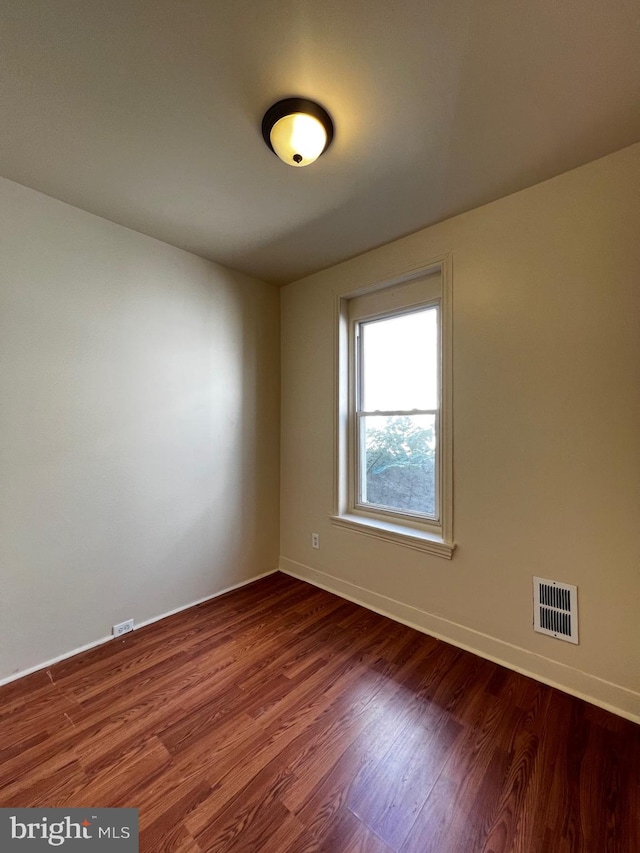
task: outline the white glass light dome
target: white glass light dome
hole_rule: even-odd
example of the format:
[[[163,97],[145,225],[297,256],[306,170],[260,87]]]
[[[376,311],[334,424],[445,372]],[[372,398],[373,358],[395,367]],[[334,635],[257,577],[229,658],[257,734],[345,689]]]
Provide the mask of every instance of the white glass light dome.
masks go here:
[[[326,131],[320,121],[312,116],[304,113],[293,113],[278,120],[271,129],[270,138],[273,149],[279,158],[290,165],[301,167],[314,162],[324,150],[327,139]]]

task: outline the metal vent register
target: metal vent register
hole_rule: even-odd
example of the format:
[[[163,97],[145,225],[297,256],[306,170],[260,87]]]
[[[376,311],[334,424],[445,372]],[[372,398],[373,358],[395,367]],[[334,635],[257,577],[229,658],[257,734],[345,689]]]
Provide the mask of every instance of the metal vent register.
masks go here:
[[[577,586],[575,586],[537,577],[533,577],[534,605],[534,631],[577,644],[578,636]]]

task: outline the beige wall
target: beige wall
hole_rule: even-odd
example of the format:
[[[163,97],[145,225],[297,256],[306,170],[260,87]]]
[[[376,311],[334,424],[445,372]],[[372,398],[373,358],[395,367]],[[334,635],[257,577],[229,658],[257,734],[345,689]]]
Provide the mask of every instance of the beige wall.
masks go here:
[[[0,182],[0,359],[0,524],[0,679],[103,638],[117,621],[149,619],[278,566],[279,317],[278,290],[4,180]]]
[[[632,716],[640,712],[640,144],[559,177],[433,227],[284,288],[282,295],[282,435],[281,568],[326,586],[470,648]],[[334,307],[336,294],[391,276],[450,250],[453,258],[454,350],[454,538],[459,546],[451,562],[332,526],[334,423]],[[579,585],[580,646],[532,633],[532,575]],[[320,532],[321,550],[311,549],[311,532]]]

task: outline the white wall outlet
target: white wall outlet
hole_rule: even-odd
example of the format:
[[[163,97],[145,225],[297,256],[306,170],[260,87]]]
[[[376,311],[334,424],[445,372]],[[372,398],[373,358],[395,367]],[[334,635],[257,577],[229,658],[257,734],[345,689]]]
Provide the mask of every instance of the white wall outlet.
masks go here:
[[[311,539],[312,543],[312,547],[315,549],[319,549],[320,547],[319,538],[319,534],[317,533],[312,533]]]
[[[130,632],[134,631],[134,621],[135,620],[131,619],[113,626],[112,629],[112,633],[114,637],[118,637]]]

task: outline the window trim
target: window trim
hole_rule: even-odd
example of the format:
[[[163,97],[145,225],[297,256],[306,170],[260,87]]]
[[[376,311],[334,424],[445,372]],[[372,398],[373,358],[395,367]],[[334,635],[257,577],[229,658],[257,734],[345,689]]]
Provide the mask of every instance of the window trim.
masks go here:
[[[330,521],[339,527],[450,559],[456,546],[453,539],[453,517],[452,328],[452,254],[447,253],[380,281],[359,283],[336,295],[335,308],[336,315],[335,378],[335,442],[334,505]],[[438,271],[440,275],[439,294],[435,297],[425,296],[415,306],[439,302],[440,360],[440,468],[438,479],[440,522],[407,515],[379,512],[354,505],[357,496],[355,434],[352,427],[355,410],[353,379],[355,375],[354,352],[349,343],[351,331],[349,308],[355,299],[384,291],[425,277]],[[408,303],[397,312],[412,310]],[[380,312],[380,316],[394,313],[392,309]]]

